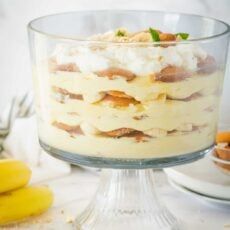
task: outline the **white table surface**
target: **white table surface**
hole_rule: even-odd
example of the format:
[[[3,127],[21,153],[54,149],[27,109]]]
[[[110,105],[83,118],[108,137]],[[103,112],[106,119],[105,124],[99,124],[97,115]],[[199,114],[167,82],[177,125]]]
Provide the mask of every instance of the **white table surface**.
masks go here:
[[[76,167],[74,167],[71,174],[54,180],[43,182],[51,187],[55,195],[55,201],[53,207],[46,213],[40,216],[18,225],[5,228],[0,228],[8,230],[10,229],[49,230],[65,230],[74,229],[73,224],[71,223],[75,216],[80,213],[91,199],[97,187],[99,176],[97,173]],[[215,206],[178,191],[173,188],[168,184],[166,176],[162,171],[157,171],[155,175],[158,189],[162,200],[169,209],[182,223],[182,230],[222,230],[220,229],[230,230],[230,208]]]

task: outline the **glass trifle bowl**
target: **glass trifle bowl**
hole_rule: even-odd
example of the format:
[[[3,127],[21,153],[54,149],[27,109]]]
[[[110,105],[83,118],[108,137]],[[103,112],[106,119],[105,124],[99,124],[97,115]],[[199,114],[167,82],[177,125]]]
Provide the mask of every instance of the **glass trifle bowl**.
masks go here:
[[[153,169],[187,163],[198,159],[205,155],[214,145],[218,116],[220,97],[223,83],[230,29],[228,25],[218,20],[192,15],[146,11],[104,11],[73,12],[47,16],[33,20],[29,25],[29,33],[36,100],[36,106],[40,145],[46,151],[56,157],[74,164],[105,168],[98,191],[89,206],[76,220],[76,229],[111,229],[179,229],[180,225],[176,219],[157,199],[154,188]]]

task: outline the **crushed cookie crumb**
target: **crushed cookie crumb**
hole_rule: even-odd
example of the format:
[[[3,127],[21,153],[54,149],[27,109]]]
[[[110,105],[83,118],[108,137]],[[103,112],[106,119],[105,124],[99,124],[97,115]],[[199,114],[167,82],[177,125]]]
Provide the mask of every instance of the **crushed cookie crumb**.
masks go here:
[[[69,223],[70,224],[74,222],[74,217],[72,216],[67,216],[66,219],[66,223]]]

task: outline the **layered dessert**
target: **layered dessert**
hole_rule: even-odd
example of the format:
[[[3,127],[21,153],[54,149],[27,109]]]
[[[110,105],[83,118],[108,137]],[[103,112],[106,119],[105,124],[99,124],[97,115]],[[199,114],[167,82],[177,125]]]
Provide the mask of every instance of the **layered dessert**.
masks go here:
[[[35,70],[35,84],[37,88],[37,111],[39,115],[39,137],[42,142],[52,147],[72,153],[82,155],[113,158],[124,158],[131,159],[165,157],[196,152],[210,147],[214,142],[215,138],[220,87],[223,79],[223,73],[214,57],[197,45],[185,41],[189,35],[184,33],[172,34],[149,28],[151,29],[133,33],[123,29],[119,29],[91,36],[87,41],[57,44],[48,58],[38,65]]]

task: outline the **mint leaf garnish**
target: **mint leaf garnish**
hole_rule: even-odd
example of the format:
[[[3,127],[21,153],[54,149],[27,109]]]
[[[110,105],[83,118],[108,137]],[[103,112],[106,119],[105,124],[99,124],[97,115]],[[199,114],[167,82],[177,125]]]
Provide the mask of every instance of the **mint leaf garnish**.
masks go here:
[[[189,36],[189,34],[187,33],[178,33],[174,35],[179,36],[184,40],[187,40]]]
[[[160,39],[158,31],[155,30],[150,27],[149,30],[150,33],[153,41],[158,42],[156,41],[160,41]]]
[[[120,37],[124,37],[125,36],[125,32],[120,30],[119,29],[116,33],[116,36]]]

